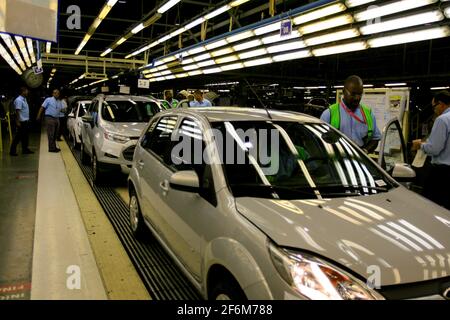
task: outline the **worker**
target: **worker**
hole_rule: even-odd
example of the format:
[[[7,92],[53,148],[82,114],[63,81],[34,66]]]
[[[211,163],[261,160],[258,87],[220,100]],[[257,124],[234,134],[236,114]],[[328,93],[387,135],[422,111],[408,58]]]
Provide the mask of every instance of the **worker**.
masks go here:
[[[173,94],[171,90],[166,90],[164,93],[164,99],[163,104],[166,109],[175,108],[177,108],[179,101],[173,98]]]
[[[427,155],[432,157],[431,164],[431,170],[424,187],[424,195],[429,199],[450,210],[450,192],[448,186],[448,181],[450,181],[450,93],[447,91],[443,91],[436,94],[432,101],[435,113],[437,117],[433,125],[431,133],[426,142],[414,139],[412,149],[415,150],[421,149]]]
[[[194,93],[194,101],[190,102],[190,107],[212,107],[212,106],[211,102],[203,97],[203,92],[199,90],[196,90]]]
[[[371,109],[367,106],[361,103],[363,92],[363,80],[359,77],[354,75],[347,78],[344,84],[343,98],[337,103],[331,106],[322,113],[321,120],[325,121],[335,128],[339,130],[352,140],[367,153],[371,153],[375,151],[381,138],[381,133],[377,126],[375,117]]]

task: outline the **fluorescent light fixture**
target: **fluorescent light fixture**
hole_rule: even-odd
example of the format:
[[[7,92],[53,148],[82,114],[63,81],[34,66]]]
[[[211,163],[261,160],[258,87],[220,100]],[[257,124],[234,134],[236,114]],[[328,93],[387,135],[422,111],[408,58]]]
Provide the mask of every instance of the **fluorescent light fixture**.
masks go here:
[[[30,58],[29,54],[28,54],[25,42],[23,38],[19,36],[15,36],[16,42],[17,42],[19,46],[19,50],[21,51],[23,57],[24,57],[27,67],[31,67],[32,64]]]
[[[171,33],[170,32],[170,37],[172,38],[177,36],[185,31],[185,30],[184,26],[183,28],[181,28]]]
[[[51,48],[52,44],[51,42],[47,42],[46,45],[46,53],[50,53],[51,52]]]
[[[285,51],[289,51],[303,48],[305,47],[305,43],[302,41],[294,41],[296,42],[291,42],[273,46],[268,47],[267,49],[269,53],[276,53]]]
[[[162,65],[165,63],[163,60],[157,60],[159,61],[155,61],[154,64],[155,67]]]
[[[274,55],[273,58],[274,61],[277,62],[292,60],[293,60],[310,57],[312,56],[310,50],[303,50],[299,51],[285,54]]]
[[[257,59],[244,62],[244,66],[247,67],[257,66],[260,65],[269,64],[273,62],[272,58],[264,58],[260,59]]]
[[[211,58],[211,54],[210,53],[206,53],[204,54],[203,54],[199,56],[194,57],[193,60],[196,62],[202,61],[207,59]]]
[[[259,56],[267,54],[268,52],[265,48],[261,48],[263,49],[260,49],[249,51],[239,54],[239,58],[242,60]]]
[[[365,35],[373,34],[393,30],[405,28],[418,25],[422,25],[439,21],[443,20],[444,16],[440,10],[433,10],[433,11],[422,13],[390,20],[372,24],[364,26],[360,28],[362,34]]]
[[[345,5],[341,3],[337,3],[323,8],[316,9],[313,11],[302,14],[298,16],[293,19],[293,23],[297,25],[303,24],[312,21],[344,11],[347,9]]]
[[[231,9],[231,6],[229,5],[225,5],[211,12],[206,15],[205,14],[205,19],[208,20],[209,20]]]
[[[199,66],[195,64],[191,65],[190,65],[182,67],[184,71],[188,71],[195,70],[199,68]]]
[[[271,24],[255,29],[254,32],[256,35],[260,35],[275,31],[282,29],[281,28],[281,22],[278,22]]]
[[[212,43],[205,45],[205,48],[208,50],[212,50],[217,48],[220,47],[224,46],[228,44],[226,40],[218,40],[220,41],[216,41]]]
[[[126,41],[128,40],[124,37],[121,38],[121,39],[117,41],[117,45],[120,45]]]
[[[103,57],[107,55],[113,51],[111,50],[113,49],[109,48],[108,49],[104,51],[101,55],[101,57]]]
[[[444,10],[444,12],[447,18],[450,18],[450,5],[448,8],[447,6]]]
[[[220,68],[211,68],[209,69],[204,69],[203,72],[205,74],[218,73],[222,71]]]
[[[198,66],[204,68],[202,67],[206,67],[209,66],[214,65],[216,64],[214,60],[208,60],[206,61],[200,62],[199,61]]]
[[[439,0],[401,0],[403,1],[398,1],[384,5],[374,6],[369,7],[368,9],[358,13],[354,14],[355,20],[359,22],[360,21],[364,21],[380,17],[410,10],[428,5],[436,2]]]
[[[178,78],[183,78],[188,76],[188,74],[186,73],[182,73],[180,74],[176,74],[175,77]]]
[[[197,47],[193,49],[187,51],[188,54],[190,55],[194,55],[202,52],[205,51],[205,47],[203,46],[199,46],[201,47]]]
[[[358,30],[359,29],[353,28],[352,29],[340,31],[338,32],[326,34],[322,36],[313,37],[308,39],[304,40],[307,45],[309,46],[313,46],[330,42],[334,42],[336,41],[358,37],[360,34]]]
[[[246,39],[254,36],[254,32],[252,31],[245,31],[247,32],[242,32],[235,35],[230,36],[226,38],[226,40],[229,44],[230,43]]]
[[[450,89],[450,87],[446,86],[448,87],[433,87],[429,89],[431,90],[443,90]]]
[[[262,44],[261,40],[257,39],[258,40],[254,40],[242,43],[243,44],[236,45],[232,48],[236,51],[246,50],[247,49],[256,47],[262,45]]]
[[[348,14],[344,14],[344,15],[318,22],[301,26],[299,30],[301,34],[307,34],[316,32],[324,30],[330,29],[352,23],[353,19],[352,15]]]
[[[224,48],[213,52],[210,54],[214,57],[216,57],[232,53],[235,51],[230,47],[226,47],[228,48]]]
[[[407,86],[407,83],[388,83],[384,85],[387,87],[394,87]]]
[[[190,76],[194,76],[203,74],[204,73],[200,70],[195,70],[197,71],[192,71],[188,72],[189,77]]]
[[[236,1],[232,1],[230,4],[231,7],[235,7],[240,5],[249,1],[250,0],[234,0]]]
[[[166,57],[160,60],[161,61],[165,63],[168,63],[176,60],[177,59],[176,56],[172,55],[173,56]]]
[[[181,1],[179,0],[169,0],[156,11],[161,14],[163,14],[164,13],[174,6]]]
[[[1,36],[4,41],[10,50],[16,63],[20,66],[20,67],[24,72],[26,69],[26,67],[24,62],[21,57],[17,48],[14,42],[9,34],[1,34]]]
[[[155,68],[155,70],[160,71],[168,69],[168,66],[166,65],[162,65],[160,66]]]
[[[366,84],[362,86],[365,88],[372,88],[375,86],[372,84]]]
[[[362,41],[357,41],[359,42],[355,42],[341,45],[325,47],[325,48],[316,49],[312,51],[314,56],[322,56],[335,54],[349,52],[363,50],[367,49],[367,45],[366,42]]]
[[[265,37],[260,40],[265,44],[269,44],[284,41],[300,37],[300,35],[298,31],[297,30],[293,30],[290,36],[282,36],[279,34],[274,35]]]
[[[195,62],[194,59],[190,58],[186,59],[183,59],[182,63],[183,65],[187,64],[191,64]]]
[[[371,39],[367,41],[371,48],[380,47],[401,44],[422,41],[440,38],[446,37],[450,36],[450,28],[447,26],[442,26],[419,31],[407,32],[389,36],[384,36],[376,38]]]
[[[145,27],[143,23],[138,24],[136,27],[133,28],[131,32],[132,34],[136,34],[143,30]]]
[[[221,66],[222,71],[227,71],[239,69],[244,68],[244,64],[242,63],[234,63],[236,64],[232,64]]]
[[[354,7],[355,7],[373,2],[377,0],[347,0],[346,3],[347,7],[351,8]]]
[[[239,60],[239,57],[235,55],[231,55],[233,56],[229,56],[221,58],[216,59],[215,62],[218,64],[222,64],[232,62]]]
[[[337,85],[333,87],[336,89],[342,89],[345,87],[342,85]]]
[[[166,76],[171,74],[173,73],[169,70],[166,70],[159,73],[163,76]]]
[[[186,25],[185,28],[187,30],[191,29],[199,25],[205,21],[205,18],[203,17],[201,17],[192,22]]]
[[[22,75],[23,72],[22,71],[18,66],[13,59],[9,54],[7,50],[4,48],[2,44],[0,44],[0,54],[10,66],[13,69],[20,75]]]
[[[29,55],[30,55],[31,61],[33,64],[36,63],[36,59],[34,51],[33,43],[32,39],[28,38],[26,38],[27,47]]]
[[[163,43],[170,39],[171,37],[171,35],[169,34],[165,36],[160,39],[157,40],[158,43]]]

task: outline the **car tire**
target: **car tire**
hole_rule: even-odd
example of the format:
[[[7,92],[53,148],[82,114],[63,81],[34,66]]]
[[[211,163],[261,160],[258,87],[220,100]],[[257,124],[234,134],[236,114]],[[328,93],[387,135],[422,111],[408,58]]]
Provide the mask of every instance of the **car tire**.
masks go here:
[[[104,178],[100,163],[98,161],[95,151],[94,152],[93,150],[91,159],[92,175],[92,180],[91,178],[92,185],[99,185],[103,182],[103,178]]]
[[[86,152],[85,147],[83,141],[82,141],[80,146],[81,150],[80,154],[81,162],[84,165],[88,165],[90,161],[88,154]]]
[[[248,300],[244,292],[239,285],[235,279],[230,276],[228,276],[219,281],[212,289],[209,295],[209,300],[228,300],[243,301]]]
[[[130,226],[133,234],[135,238],[140,240],[144,239],[147,231],[146,227],[141,211],[139,203],[136,192],[133,189],[130,193],[129,210]]]

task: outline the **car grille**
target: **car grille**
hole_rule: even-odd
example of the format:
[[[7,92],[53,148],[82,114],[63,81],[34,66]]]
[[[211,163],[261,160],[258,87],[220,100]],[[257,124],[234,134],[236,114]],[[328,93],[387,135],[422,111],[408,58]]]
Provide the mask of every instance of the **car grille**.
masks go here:
[[[443,278],[411,284],[397,285],[382,287],[379,291],[385,298],[390,299],[450,299],[449,291],[450,285],[450,277]]]
[[[129,147],[123,151],[123,155],[124,159],[129,160],[127,161],[132,161],[133,159],[134,153],[136,146],[131,146]]]

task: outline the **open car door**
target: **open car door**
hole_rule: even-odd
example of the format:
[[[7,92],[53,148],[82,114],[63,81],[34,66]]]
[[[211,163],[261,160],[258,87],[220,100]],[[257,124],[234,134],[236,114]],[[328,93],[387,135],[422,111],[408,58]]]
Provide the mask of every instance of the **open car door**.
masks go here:
[[[416,176],[415,172],[408,163],[406,144],[403,137],[401,126],[397,118],[389,121],[384,130],[380,143],[378,163],[381,167],[391,175],[394,179],[408,187],[413,181]]]

